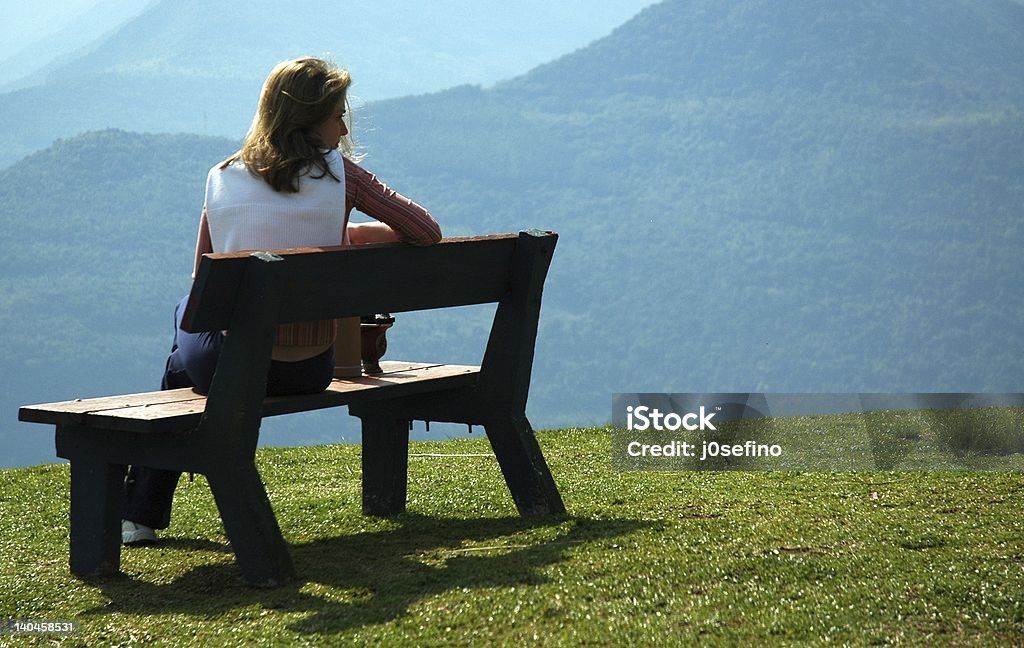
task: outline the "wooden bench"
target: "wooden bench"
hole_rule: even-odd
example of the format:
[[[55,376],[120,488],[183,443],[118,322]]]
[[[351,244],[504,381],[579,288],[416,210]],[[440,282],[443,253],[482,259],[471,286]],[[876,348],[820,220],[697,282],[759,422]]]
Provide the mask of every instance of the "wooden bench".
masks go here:
[[[293,564],[254,461],[262,417],[344,405],[361,420],[363,513],[389,517],[405,510],[409,425],[412,420],[453,422],[483,426],[520,515],[563,514],[564,506],[525,413],[543,285],[557,239],[556,233],[533,230],[516,234],[448,239],[424,248],[398,244],[206,255],[201,262],[182,322],[190,332],[230,330],[207,398],[184,389],[20,407],[19,420],[56,425],[56,451],[71,462],[70,568],[77,576],[119,572],[125,467],[134,464],[206,475],[243,576],[253,585],[272,586],[295,578]],[[368,313],[413,311],[494,302],[498,304],[481,366],[384,362],[384,374],[336,381],[324,393],[291,397],[264,397],[274,328],[280,323],[356,316]]]

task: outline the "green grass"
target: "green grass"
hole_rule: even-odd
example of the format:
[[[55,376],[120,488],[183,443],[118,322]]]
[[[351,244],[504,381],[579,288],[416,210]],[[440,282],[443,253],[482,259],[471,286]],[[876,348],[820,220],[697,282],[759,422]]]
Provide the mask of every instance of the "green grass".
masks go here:
[[[60,464],[0,472],[0,619],[78,620],[80,633],[67,638],[0,635],[1,645],[134,645],[154,641],[172,645],[625,645],[848,644],[1019,645],[1024,642],[1024,495],[1020,472],[615,472],[611,466],[611,432],[605,428],[541,432],[539,438],[570,513],[567,518],[524,520],[517,516],[485,439],[412,443],[408,513],[392,520],[361,516],[358,445],[260,450],[259,464],[302,581],[273,591],[243,585],[204,478],[181,482],[173,522],[160,548],[124,550],[121,577],[85,582],[71,577],[67,568],[68,467]]]

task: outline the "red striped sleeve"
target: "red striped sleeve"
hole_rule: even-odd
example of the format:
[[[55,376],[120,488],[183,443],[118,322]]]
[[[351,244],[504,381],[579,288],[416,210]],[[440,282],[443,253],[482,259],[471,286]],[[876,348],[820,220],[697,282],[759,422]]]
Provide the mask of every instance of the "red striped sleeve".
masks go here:
[[[363,169],[345,157],[344,162],[346,185],[346,213],[350,213],[353,208],[391,227],[400,237],[402,241],[416,245],[429,245],[440,241],[442,237],[440,226],[425,208],[396,192],[377,179],[375,175]]]

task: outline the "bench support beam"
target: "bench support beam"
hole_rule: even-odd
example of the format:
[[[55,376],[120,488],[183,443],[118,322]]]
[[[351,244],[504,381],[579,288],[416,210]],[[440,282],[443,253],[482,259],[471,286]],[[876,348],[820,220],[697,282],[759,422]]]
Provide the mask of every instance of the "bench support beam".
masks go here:
[[[480,408],[480,397],[474,397],[472,390],[459,389],[427,395],[418,395],[378,402],[349,405],[349,413],[362,420],[363,471],[363,505],[365,514],[381,516],[397,515],[405,510],[408,452],[408,421],[419,420],[457,423],[483,426],[518,511],[522,516],[563,515],[566,509],[530,423],[525,415]]]
[[[213,471],[207,477],[230,542],[244,577],[251,584],[258,587],[274,587],[296,579],[295,569],[260,476],[254,465],[250,463],[228,469]]]
[[[77,458],[71,462],[70,543],[70,570],[78,576],[111,575],[119,573],[121,541],[121,522],[124,504],[124,480],[127,468],[123,465],[111,464],[102,459],[88,458]]]
[[[522,516],[555,515],[565,514],[565,507],[528,419],[523,416],[504,416],[484,422],[484,426],[487,436],[518,511]]]
[[[383,517],[393,516],[404,512],[407,500],[409,420],[396,418],[385,410],[361,414],[362,428],[362,460],[363,512],[367,515]]]

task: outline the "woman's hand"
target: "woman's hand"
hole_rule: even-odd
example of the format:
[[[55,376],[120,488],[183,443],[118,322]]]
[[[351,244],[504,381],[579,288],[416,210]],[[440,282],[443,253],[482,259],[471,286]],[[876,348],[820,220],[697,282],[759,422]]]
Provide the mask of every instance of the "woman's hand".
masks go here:
[[[366,223],[349,223],[347,229],[348,236],[350,244],[357,245],[376,243],[391,243],[400,241],[399,235],[389,226],[380,222],[370,222]]]

